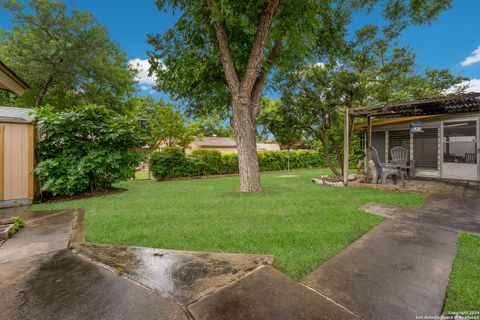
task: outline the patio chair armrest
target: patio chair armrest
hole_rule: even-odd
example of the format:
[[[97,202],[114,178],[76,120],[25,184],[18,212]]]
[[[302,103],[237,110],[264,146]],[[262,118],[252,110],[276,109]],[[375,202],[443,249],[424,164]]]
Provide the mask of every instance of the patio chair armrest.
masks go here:
[[[393,168],[393,165],[391,163],[385,162],[387,163],[381,163],[381,166],[384,168]]]

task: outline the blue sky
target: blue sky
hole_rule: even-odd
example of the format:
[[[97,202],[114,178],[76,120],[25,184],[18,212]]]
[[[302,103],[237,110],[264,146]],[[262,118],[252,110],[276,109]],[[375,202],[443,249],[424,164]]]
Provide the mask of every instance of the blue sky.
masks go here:
[[[415,51],[418,64],[423,67],[438,68],[449,68],[454,74],[471,78],[476,91],[480,91],[480,24],[477,16],[480,11],[480,0],[454,0],[452,9],[441,14],[438,19],[431,26],[412,26],[403,33],[400,39],[401,43],[410,45]],[[77,1],[65,1],[79,9],[84,9],[93,13],[100,22],[108,28],[111,36],[127,53],[130,60],[144,68],[148,67],[146,51],[151,48],[146,44],[147,33],[161,33],[168,29],[175,21],[176,17],[168,13],[160,12],[154,4],[153,0],[120,1],[116,0],[75,0]],[[376,15],[367,16],[362,14],[357,16],[354,22],[355,27],[367,24],[381,24],[381,19]],[[144,71],[139,80],[143,94],[152,94],[158,98],[159,94],[152,92],[151,86],[154,79],[148,77]],[[0,27],[5,28],[12,27],[3,12],[0,16]]]

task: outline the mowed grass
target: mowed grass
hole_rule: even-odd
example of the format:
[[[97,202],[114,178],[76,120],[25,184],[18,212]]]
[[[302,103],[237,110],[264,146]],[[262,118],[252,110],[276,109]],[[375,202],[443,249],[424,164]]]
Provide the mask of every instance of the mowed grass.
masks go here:
[[[329,172],[321,169],[268,173],[262,175],[263,192],[256,194],[243,194],[238,192],[238,177],[230,177],[162,182],[139,180],[120,183],[117,187],[128,188],[127,192],[103,197],[34,206],[34,210],[69,208],[86,208],[86,238],[91,242],[201,251],[262,254],[275,255],[274,266],[295,280],[303,277],[357,239],[383,219],[359,210],[362,205],[372,201],[407,207],[418,207],[426,197],[421,195],[364,189],[326,187],[313,184],[310,178]]]
[[[444,313],[453,312],[480,312],[480,238],[469,234],[461,234],[459,238],[459,247],[453,265],[452,273],[444,308]],[[471,316],[478,316],[478,314],[471,314]]]

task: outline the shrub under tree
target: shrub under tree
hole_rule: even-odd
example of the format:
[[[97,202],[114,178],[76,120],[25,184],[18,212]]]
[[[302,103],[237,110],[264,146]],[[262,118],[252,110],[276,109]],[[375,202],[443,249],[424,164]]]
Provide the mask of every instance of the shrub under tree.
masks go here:
[[[175,148],[165,147],[160,150],[153,152],[150,159],[150,169],[154,177],[158,180],[165,180],[184,177],[206,176],[220,174],[234,174],[239,172],[238,165],[238,155],[233,153],[222,154],[218,151],[212,150],[195,150],[191,154],[187,154],[180,148]],[[327,166],[321,154],[315,151],[310,151],[302,150],[289,152],[285,150],[278,151],[258,151],[259,167],[261,171],[265,171],[284,170],[296,168],[314,168]]]
[[[133,150],[138,144],[138,139],[135,133],[135,123],[111,110],[101,106],[90,105],[60,112],[49,106],[37,109],[35,114],[36,122],[39,132],[39,141],[37,147],[37,153],[39,162],[33,172],[39,182],[42,191],[48,191],[56,195],[72,195],[88,191],[92,192],[108,189],[116,182],[133,177],[139,158],[137,153]]]

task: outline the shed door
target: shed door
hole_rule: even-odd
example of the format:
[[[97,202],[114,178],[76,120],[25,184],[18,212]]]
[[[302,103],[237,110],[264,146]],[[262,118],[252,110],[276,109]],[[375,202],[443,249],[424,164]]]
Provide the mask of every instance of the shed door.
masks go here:
[[[443,155],[442,164],[442,177],[446,178],[468,180],[478,180],[479,175],[478,154],[478,119],[465,119],[467,120],[444,121],[442,128],[442,151]]]

